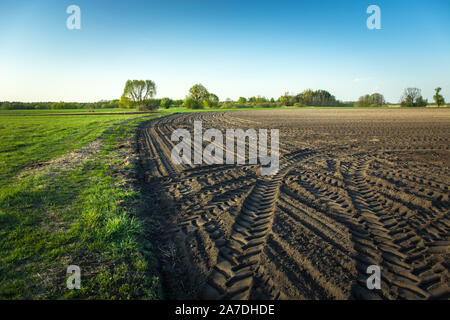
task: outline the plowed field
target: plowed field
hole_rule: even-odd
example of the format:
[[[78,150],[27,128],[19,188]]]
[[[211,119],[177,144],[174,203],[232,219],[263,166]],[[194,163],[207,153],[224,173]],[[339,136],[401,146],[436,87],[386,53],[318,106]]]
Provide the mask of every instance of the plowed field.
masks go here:
[[[158,249],[166,298],[248,299],[449,299],[450,235],[449,167],[450,163],[450,110],[338,110],[334,109],[306,110],[282,110],[186,113],[153,120],[140,129],[138,140],[143,188],[147,199],[149,219],[153,227],[149,232]],[[276,176],[259,175],[258,165],[175,165],[171,160],[171,151],[175,143],[170,138],[174,129],[183,128],[193,131],[193,120],[203,120],[203,129],[216,128],[223,132],[227,129],[280,129],[280,167]],[[366,286],[368,265],[378,265],[381,269],[381,290],[369,290]]]

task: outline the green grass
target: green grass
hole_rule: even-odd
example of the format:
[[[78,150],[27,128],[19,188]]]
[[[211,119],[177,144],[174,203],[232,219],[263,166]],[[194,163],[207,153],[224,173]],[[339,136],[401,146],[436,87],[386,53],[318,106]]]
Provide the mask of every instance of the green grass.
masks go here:
[[[79,116],[57,117],[47,116],[37,117],[29,117],[25,116],[17,117],[0,117],[0,183],[4,183],[25,167],[57,157],[66,153],[70,150],[76,149],[100,136],[104,131],[114,123],[120,120],[136,118],[135,115],[109,115],[105,116]]]
[[[131,167],[123,159],[124,155],[119,146],[128,138],[132,137],[139,123],[160,114],[150,116],[134,115],[122,116],[16,117],[0,117],[0,160],[1,164],[0,187],[0,299],[82,299],[86,298],[103,299],[156,299],[161,297],[160,282],[156,269],[152,245],[145,237],[145,218],[140,214],[141,201],[139,192],[126,182],[124,176],[116,173]],[[46,166],[38,170],[29,170],[30,165],[63,155],[98,138],[103,143],[100,152],[70,168]],[[72,264],[81,266],[81,290],[70,290],[66,289],[67,267]]]
[[[89,114],[90,109],[22,109],[20,110],[0,110],[0,115],[30,115],[51,114],[77,113],[85,113]],[[136,109],[120,108],[107,108],[103,109],[95,109],[93,113],[115,113],[132,112],[136,112]]]
[[[299,107],[290,106],[292,107],[249,107],[215,108],[189,109],[182,107],[163,109],[159,109],[160,112],[173,113],[178,112],[182,113],[187,112],[196,112],[217,111],[256,110],[292,109],[394,109],[438,109],[437,107],[405,107],[393,106],[371,107],[354,107],[350,106],[338,107],[323,107],[319,106]],[[44,109],[39,110],[0,110],[0,115],[37,115],[54,114],[83,113],[89,113],[89,109],[64,109],[60,110]],[[116,108],[108,108],[106,109],[95,109],[95,113],[115,113],[136,112],[136,109]],[[448,106],[441,106],[439,109],[448,108]]]

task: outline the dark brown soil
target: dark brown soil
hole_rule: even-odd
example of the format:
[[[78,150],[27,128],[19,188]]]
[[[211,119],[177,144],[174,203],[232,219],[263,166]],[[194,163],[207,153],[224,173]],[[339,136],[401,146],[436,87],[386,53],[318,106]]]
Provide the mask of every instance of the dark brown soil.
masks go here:
[[[450,110],[283,110],[220,112],[180,114],[150,121],[139,132],[138,139],[143,187],[149,208],[147,216],[152,226],[149,234],[156,245],[161,264],[166,298],[177,299],[449,299],[450,235],[449,167],[450,163]],[[170,139],[173,130],[179,128],[192,129],[194,120],[202,120],[204,129],[251,128],[280,129],[280,171],[274,176],[259,176],[257,165],[174,165],[169,154],[174,144]],[[366,286],[368,265],[381,266],[381,290],[369,290]]]

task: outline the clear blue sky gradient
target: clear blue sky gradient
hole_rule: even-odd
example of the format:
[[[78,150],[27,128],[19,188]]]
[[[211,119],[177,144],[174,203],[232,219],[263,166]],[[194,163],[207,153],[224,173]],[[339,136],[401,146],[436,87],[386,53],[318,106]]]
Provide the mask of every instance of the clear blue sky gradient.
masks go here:
[[[285,92],[298,93],[308,88],[328,90],[340,100],[355,100],[365,93],[382,92],[389,102],[398,102],[404,88],[414,86],[422,89],[423,96],[431,101],[435,86],[441,86],[443,95],[450,100],[450,1],[395,1],[348,1],[245,1],[223,0],[105,1],[97,0],[45,1],[1,0],[0,8],[0,101],[92,101],[120,98],[126,79],[153,79],[157,85],[157,97],[184,98],[190,86],[200,82],[222,99],[258,95],[277,98]],[[76,3],[81,9],[81,30],[67,30],[66,25],[66,7]],[[375,4],[381,8],[381,30],[370,30],[366,28],[367,6]]]

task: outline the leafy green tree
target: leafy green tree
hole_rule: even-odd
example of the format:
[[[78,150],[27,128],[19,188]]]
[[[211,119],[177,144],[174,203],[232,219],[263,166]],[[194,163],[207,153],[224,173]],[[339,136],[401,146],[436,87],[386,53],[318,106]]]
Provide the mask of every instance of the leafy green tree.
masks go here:
[[[424,99],[421,95],[416,101],[416,106],[419,107],[424,107],[428,105],[428,103],[427,99]]]
[[[122,95],[118,103],[120,109],[121,108],[130,108],[132,103],[129,99]]]
[[[281,105],[286,106],[293,106],[294,103],[293,98],[287,91],[284,95],[279,98]]]
[[[231,108],[235,107],[235,105],[233,101],[229,98],[226,98],[224,102],[221,103],[220,107],[223,108]]]
[[[207,89],[201,84],[196,84],[189,89],[189,93],[192,98],[198,101],[202,101],[208,98],[209,93]]]
[[[334,96],[327,91],[323,90],[318,90],[314,91],[309,88],[301,93],[294,97],[293,96],[294,103],[299,103],[300,105],[311,106],[335,106],[339,105],[339,103]]]
[[[237,100],[238,104],[243,104],[247,103],[247,99],[244,97],[239,97],[238,102]]]
[[[209,93],[205,99],[203,101],[203,105],[208,108],[214,108],[218,107],[219,103],[219,99],[218,96],[212,93]]]
[[[150,80],[128,80],[125,85],[124,91],[120,100],[120,104],[128,107],[143,106],[146,104],[145,101],[151,99],[156,93],[156,86],[154,82]]]
[[[189,92],[189,96],[184,100],[184,106],[188,108],[198,108],[203,106],[209,108],[218,107],[219,103],[219,98],[214,94],[209,92],[204,86],[200,84],[196,84],[190,88]]]
[[[172,106],[175,107],[181,107],[183,105],[184,101],[183,99],[176,99],[178,100],[174,100]]]
[[[367,107],[371,106],[370,95],[367,94],[360,97],[359,98],[356,104],[356,106],[361,107]]]
[[[308,89],[304,91],[296,96],[296,102],[306,106],[312,104],[313,96],[313,91],[310,89]]]
[[[379,93],[375,93],[371,95],[367,94],[359,98],[356,104],[356,106],[361,107],[369,107],[382,106],[386,103],[383,95]]]
[[[169,98],[162,98],[160,104],[161,107],[167,109],[171,107],[173,103],[173,100]]]
[[[438,107],[445,104],[445,102],[444,97],[440,94],[441,88],[439,87],[435,89],[436,92],[433,98],[435,102],[435,103]]]
[[[256,103],[263,103],[268,102],[268,99],[263,96],[258,95],[256,99]]]
[[[386,103],[385,99],[383,95],[379,93],[375,93],[370,96],[372,105],[377,106],[382,106]]]
[[[187,96],[184,101],[184,107],[185,107],[189,109],[196,109],[200,107],[201,105],[199,101],[195,99],[191,96]]]
[[[323,90],[316,90],[318,91],[314,91],[312,105],[317,106],[332,106],[336,105],[336,98],[327,91]]]
[[[401,105],[404,107],[418,107],[425,106],[428,104],[427,100],[423,99],[422,95],[421,94],[421,90],[417,88],[409,88],[405,89],[401,99]]]

